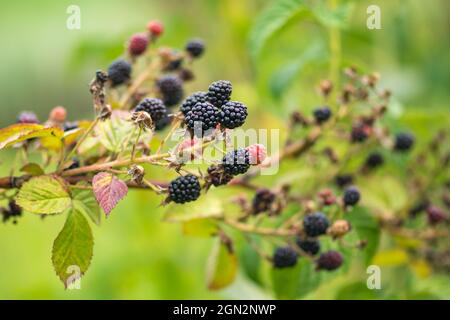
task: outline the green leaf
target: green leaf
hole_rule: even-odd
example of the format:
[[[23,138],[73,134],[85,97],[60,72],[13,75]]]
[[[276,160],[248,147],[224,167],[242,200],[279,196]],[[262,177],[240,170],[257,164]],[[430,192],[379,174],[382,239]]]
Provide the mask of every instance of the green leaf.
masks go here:
[[[71,192],[73,197],[72,202],[73,207],[87,216],[97,225],[100,225],[101,219],[101,211],[92,191],[87,189],[75,189]],[[80,183],[76,186],[81,186],[85,184]]]
[[[378,299],[382,298],[381,290],[372,290],[368,288],[366,283],[362,281],[358,281],[344,286],[340,288],[336,295],[336,300],[371,300]]]
[[[307,259],[299,259],[299,262],[298,262],[300,270],[298,281],[297,292],[297,298],[302,297],[306,295],[315,289],[320,285],[321,281],[321,273],[316,271],[315,268],[316,268],[314,263]]]
[[[192,236],[205,237],[211,237],[211,236],[216,234],[218,229],[218,228],[216,223],[210,219],[194,219],[192,220],[183,222],[182,224],[183,234]]]
[[[322,59],[326,56],[326,48],[322,42],[316,42],[311,46],[302,54],[297,58],[289,62],[276,71],[272,76],[269,83],[270,89],[272,94],[275,98],[279,99],[281,96],[289,87],[291,85],[298,74],[303,68],[308,63]]]
[[[273,1],[257,18],[250,32],[249,45],[250,54],[253,60],[256,60],[260,52],[269,38],[277,31],[282,28],[285,24],[303,9],[305,9],[304,0],[280,0],[276,1]]]
[[[59,213],[67,209],[71,203],[71,198],[62,179],[51,176],[39,176],[31,179],[28,182],[24,183],[15,199],[17,204],[29,212],[40,214],[50,214]]]
[[[242,247],[239,251],[239,259],[241,268],[245,274],[253,281],[258,284],[262,284],[261,276],[260,272],[261,266],[261,257],[246,240]],[[252,240],[257,243],[256,239]]]
[[[362,240],[366,240],[367,244],[364,250],[365,260],[364,258],[366,264],[369,264],[377,251],[380,239],[380,229],[379,224],[376,218],[365,208],[360,206],[355,206],[351,212],[346,213],[345,218],[350,222],[352,226],[356,231],[361,241]]]
[[[45,175],[44,171],[41,166],[35,163],[29,163],[25,165],[19,170],[22,172],[27,173],[33,176]]]
[[[224,244],[218,239],[213,248],[207,263],[207,285],[210,290],[216,290],[221,289],[227,286],[233,282],[236,276],[237,271],[238,267],[238,262],[234,252],[229,251],[229,247]]]
[[[82,276],[87,270],[90,264],[93,254],[93,236],[88,221],[78,209],[75,205],[69,212],[63,228],[55,240],[53,245],[52,258],[54,269],[66,288],[71,284]]]
[[[354,7],[354,2],[347,2],[340,5],[337,8],[333,10],[329,8],[326,3],[322,2],[318,2],[317,4],[312,6],[312,11],[314,15],[321,24],[327,27],[332,27],[345,28],[348,24],[352,12]]]
[[[55,127],[45,127],[39,124],[15,124],[5,128],[0,129],[0,150],[7,147],[11,146],[19,142],[34,138],[54,138],[59,141],[63,135],[63,131],[59,128]]]
[[[274,292],[277,299],[295,299],[298,294],[298,280],[300,276],[301,268],[299,264],[294,265],[296,266],[285,268],[271,268],[271,273],[272,287]]]

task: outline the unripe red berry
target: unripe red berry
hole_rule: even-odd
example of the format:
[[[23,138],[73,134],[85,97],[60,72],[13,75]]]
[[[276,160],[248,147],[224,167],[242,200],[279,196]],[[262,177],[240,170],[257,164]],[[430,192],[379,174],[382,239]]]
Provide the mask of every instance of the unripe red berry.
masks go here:
[[[152,21],[151,21],[147,24],[147,28],[150,33],[155,36],[158,36],[162,34],[164,30],[164,26],[163,25],[160,21],[154,20]]]
[[[142,33],[137,33],[139,34],[135,34],[129,39],[128,49],[131,55],[137,56],[142,54],[143,53],[144,53],[147,48],[148,44],[149,41],[147,36],[146,35]]]
[[[200,142],[200,141],[197,137],[193,137],[192,139],[189,138],[184,140],[179,144],[177,148],[177,152],[182,156],[184,160],[195,160],[193,159],[198,158],[201,156],[202,152],[201,148],[195,148],[194,146]]]
[[[61,106],[56,106],[58,107],[53,108],[50,113],[49,118],[50,121],[59,122],[63,122],[66,120],[67,112],[65,108]]]
[[[250,164],[255,165],[261,164],[265,159],[267,155],[266,148],[264,145],[260,144],[255,144],[248,146],[247,149],[249,153]]]

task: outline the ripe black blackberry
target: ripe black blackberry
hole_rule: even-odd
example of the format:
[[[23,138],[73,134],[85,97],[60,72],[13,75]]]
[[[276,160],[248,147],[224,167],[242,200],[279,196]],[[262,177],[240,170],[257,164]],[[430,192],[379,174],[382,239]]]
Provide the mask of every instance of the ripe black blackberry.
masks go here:
[[[354,205],[358,203],[361,197],[359,190],[356,187],[352,186],[350,187],[349,187],[344,191],[343,200],[345,205],[350,206]]]
[[[247,109],[245,105],[239,102],[233,101],[229,101],[222,106],[219,115],[219,121],[223,128],[233,129],[242,126],[244,123],[248,114]]]
[[[336,251],[331,250],[322,254],[321,254],[316,263],[317,263],[317,269],[320,270],[325,270],[330,271],[334,270],[338,268],[342,265],[343,261],[343,257],[340,253]]]
[[[320,250],[320,243],[318,240],[304,239],[298,238],[296,242],[296,243],[300,249],[301,248],[305,253],[311,254],[309,255],[316,255]]]
[[[184,203],[197,200],[200,195],[201,190],[199,181],[197,177],[191,174],[187,174],[189,175],[179,177],[171,181],[168,187],[169,195],[170,200],[176,203]]]
[[[185,117],[185,122],[187,127],[194,130],[194,134],[198,137],[201,137],[208,133],[207,131],[213,129],[217,126],[218,122],[218,109],[211,104],[207,102],[200,102],[195,105],[187,114]]]
[[[368,125],[362,124],[358,124],[352,127],[351,136],[351,141],[354,142],[364,142],[369,136],[370,128]]]
[[[181,112],[186,116],[189,111],[198,103],[205,102],[207,102],[207,93],[205,92],[195,92],[185,99],[180,108]]]
[[[257,214],[262,212],[269,211],[276,197],[276,196],[271,190],[267,189],[260,189],[258,190],[257,190],[254,197],[252,201],[252,212],[253,214]]]
[[[224,172],[223,167],[219,165],[211,165],[207,170],[208,174],[207,179],[210,183],[211,184],[215,186],[225,185],[232,180],[233,176],[233,175]]]
[[[275,268],[284,268],[291,267],[296,265],[298,259],[298,255],[296,251],[292,248],[288,246],[286,247],[280,247],[276,248],[276,249],[273,256],[273,263]]]
[[[305,232],[307,236],[312,237],[316,237],[320,235],[325,234],[329,226],[329,222],[327,217],[321,212],[315,212],[304,217],[303,222],[303,227]]]
[[[232,91],[232,86],[231,82],[224,80],[214,81],[209,87],[208,90],[208,98],[209,102],[219,108],[223,105],[230,100],[231,95]]]
[[[161,131],[171,124],[172,120],[172,117],[170,117],[168,112],[166,109],[166,112],[160,119],[155,122],[155,130],[157,131]]]
[[[155,123],[166,115],[167,111],[167,110],[162,100],[155,98],[145,98],[138,104],[134,110],[135,112],[139,112],[143,111],[147,112]]]
[[[130,63],[122,59],[119,59],[113,62],[112,62],[108,69],[108,76],[111,81],[112,85],[113,86],[117,86],[124,83],[129,81],[131,74],[132,68]]]
[[[384,159],[381,153],[377,152],[372,152],[374,153],[370,153],[366,159],[365,164],[366,167],[371,169],[376,168],[384,164]]]
[[[163,98],[162,100],[166,106],[173,106],[179,103],[182,98],[184,93],[183,88],[183,84],[180,78],[176,76],[170,75],[165,75],[157,80],[157,86]]]
[[[318,124],[324,123],[325,122],[331,117],[332,113],[329,107],[325,106],[326,107],[322,107],[316,108],[313,112],[313,113],[315,120]]]
[[[196,58],[200,57],[203,53],[205,48],[204,43],[202,40],[198,39],[191,39],[186,45],[185,49],[189,54],[191,56],[194,58]]]
[[[414,137],[412,134],[403,132],[402,133],[398,133],[395,138],[394,150],[402,152],[409,151],[407,150],[411,149],[415,141]]]
[[[246,173],[250,166],[249,154],[248,150],[241,148],[235,150],[228,152],[224,157],[222,161],[222,165],[224,169],[224,172],[232,175],[236,175]]]
[[[335,182],[338,187],[342,188],[353,183],[353,176],[350,174],[340,174],[342,175],[337,175],[335,178]]]
[[[65,170],[69,170],[74,169],[80,167],[80,162],[77,158],[73,158],[72,161],[71,165],[66,168]]]
[[[427,209],[430,205],[431,204],[429,200],[425,199],[418,202],[409,210],[409,214],[411,217],[415,217],[416,216]]]

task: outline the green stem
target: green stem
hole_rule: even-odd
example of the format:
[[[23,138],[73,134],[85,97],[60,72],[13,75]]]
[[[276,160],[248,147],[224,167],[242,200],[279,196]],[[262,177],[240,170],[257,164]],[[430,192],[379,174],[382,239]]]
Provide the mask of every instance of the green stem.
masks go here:
[[[335,89],[333,90],[332,95],[333,100],[335,100],[337,91],[339,87],[340,79],[341,52],[341,37],[339,28],[335,26],[329,28],[329,36],[330,58],[330,62],[329,77],[332,82]],[[338,0],[329,0],[329,4],[330,10],[336,10],[338,6]]]

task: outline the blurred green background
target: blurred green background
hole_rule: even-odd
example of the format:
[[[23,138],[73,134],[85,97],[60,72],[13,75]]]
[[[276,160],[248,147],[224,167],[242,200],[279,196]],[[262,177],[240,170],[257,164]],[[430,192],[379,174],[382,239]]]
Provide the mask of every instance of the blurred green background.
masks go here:
[[[329,74],[328,28],[315,17],[307,16],[300,20],[294,19],[273,36],[257,58],[252,60],[248,44],[250,30],[263,9],[275,1],[250,0],[146,1],[45,1],[37,4],[31,1],[2,2],[0,14],[1,63],[0,67],[1,127],[13,123],[20,110],[34,110],[42,121],[54,105],[63,105],[69,110],[69,120],[92,117],[91,100],[87,85],[97,69],[106,69],[109,63],[122,53],[126,39],[132,34],[144,30],[147,21],[157,18],[165,23],[166,31],[159,44],[182,48],[188,38],[199,37],[205,40],[208,52],[195,65],[196,81],[187,85],[186,92],[202,90],[213,80],[228,79],[233,82],[235,99],[244,101],[251,108],[247,127],[266,128],[284,128],[289,112],[296,108],[309,112],[319,101],[312,87]],[[94,227],[95,245],[92,265],[82,281],[82,290],[65,291],[53,271],[50,259],[51,245],[64,222],[62,216],[44,219],[26,214],[17,225],[0,224],[0,298],[5,299],[71,299],[75,298],[130,299],[271,298],[270,293],[261,290],[242,275],[230,288],[217,292],[207,291],[205,284],[204,270],[212,240],[182,236],[179,226],[161,222],[162,209],[157,207],[160,199],[147,192],[132,192],[99,228]],[[394,93],[393,117],[402,125],[409,125],[413,120],[422,140],[433,134],[432,118],[448,125],[450,72],[450,60],[448,34],[450,27],[450,2],[444,0],[418,1],[418,0],[354,1],[349,21],[343,28],[341,35],[342,65],[354,63],[369,71],[379,71],[382,75],[381,86],[390,88]],[[366,9],[372,3],[381,7],[382,30],[366,29]],[[67,7],[73,3],[81,7],[81,30],[66,29]],[[2,152],[0,167],[2,176],[7,174],[6,153]],[[335,298],[334,291],[330,290],[316,293],[317,298]],[[432,287],[441,290],[438,284],[448,284],[449,279],[432,280]],[[314,58],[308,63],[303,63],[309,53]],[[334,17],[321,16],[327,21]],[[279,83],[288,81],[281,89]],[[335,280],[345,282],[346,278]]]

